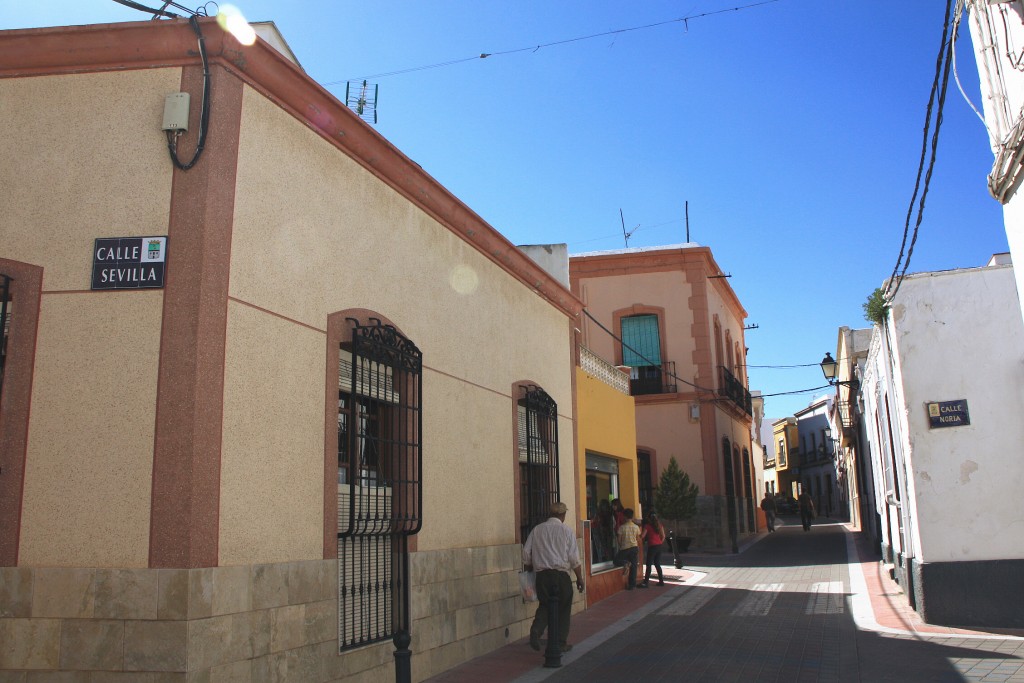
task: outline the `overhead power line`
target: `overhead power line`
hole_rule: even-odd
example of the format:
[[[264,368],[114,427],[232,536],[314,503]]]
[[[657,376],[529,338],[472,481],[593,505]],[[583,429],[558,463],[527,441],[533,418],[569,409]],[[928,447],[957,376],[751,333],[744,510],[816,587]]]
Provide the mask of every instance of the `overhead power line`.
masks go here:
[[[949,78],[955,39],[949,39],[950,30],[955,37],[960,19],[962,7],[960,0],[957,1],[956,10],[952,12],[953,0],[947,0],[942,38],[936,61],[936,69],[926,111],[926,119],[923,131],[922,147],[914,190],[909,205],[899,254],[891,276],[887,282],[883,293],[889,303],[893,300],[907,271],[923,218],[924,207],[936,158],[938,138],[943,118],[943,110]],[[920,189],[920,195],[915,224],[909,248],[904,262],[904,252],[910,232],[910,220],[914,213],[914,204]],[[929,132],[932,125],[932,117],[933,107],[935,111],[934,129],[931,134],[930,149],[929,155]],[[928,157],[927,172],[924,171],[926,157]],[[922,188],[922,173],[924,173],[924,180]]]
[[[445,67],[476,60],[527,52],[536,52],[543,48],[558,46],[608,36],[649,29],[671,24],[682,23],[688,28],[688,21],[729,12],[740,11],[774,3],[781,0],[762,0],[762,1],[739,6],[695,14],[639,26],[606,31],[598,33],[502,51],[484,52],[473,56],[425,65],[323,83],[324,86],[335,85],[349,81],[357,81],[382,78],[425,70]]]

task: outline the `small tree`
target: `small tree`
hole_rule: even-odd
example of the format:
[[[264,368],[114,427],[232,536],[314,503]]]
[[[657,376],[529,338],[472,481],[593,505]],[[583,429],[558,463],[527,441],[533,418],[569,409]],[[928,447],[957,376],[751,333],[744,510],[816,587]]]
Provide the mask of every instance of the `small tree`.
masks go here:
[[[889,307],[885,300],[884,294],[881,288],[876,288],[862,306],[866,320],[876,324],[880,324],[887,318]]]
[[[655,500],[655,505],[660,516],[665,519],[672,521],[674,532],[678,538],[678,522],[686,520],[695,515],[697,510],[696,501],[699,490],[698,486],[692,483],[687,473],[680,469],[676,460],[673,456],[666,470],[662,473]]]

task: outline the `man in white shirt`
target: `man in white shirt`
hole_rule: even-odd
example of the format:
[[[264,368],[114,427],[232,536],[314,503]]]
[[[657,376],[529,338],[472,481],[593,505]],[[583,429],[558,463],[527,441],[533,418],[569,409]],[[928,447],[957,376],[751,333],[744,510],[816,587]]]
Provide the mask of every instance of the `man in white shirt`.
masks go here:
[[[523,547],[522,556],[525,567],[536,571],[536,586],[539,603],[530,632],[530,646],[535,650],[540,650],[540,639],[546,629],[548,621],[548,605],[553,596],[558,598],[558,643],[562,652],[568,652],[572,647],[567,643],[573,598],[572,585],[568,574],[570,570],[575,573],[577,589],[582,593],[584,586],[576,539],[573,529],[564,524],[568,506],[561,502],[551,504],[548,519],[533,529]]]

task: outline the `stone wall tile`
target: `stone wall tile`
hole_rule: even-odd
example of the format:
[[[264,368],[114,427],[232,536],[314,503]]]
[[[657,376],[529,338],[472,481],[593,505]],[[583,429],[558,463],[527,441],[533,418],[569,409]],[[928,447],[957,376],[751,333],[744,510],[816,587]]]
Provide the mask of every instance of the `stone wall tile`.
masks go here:
[[[248,612],[251,608],[251,585],[250,570],[248,566],[213,567],[212,575],[211,616]]]
[[[252,567],[252,609],[263,609],[284,606],[288,604],[288,564],[282,563],[275,564],[265,564]]]
[[[252,667],[251,660],[245,660],[214,667],[210,670],[209,683],[252,683]],[[295,679],[305,681],[310,679]]]
[[[119,671],[123,670],[123,660],[125,625],[121,620],[99,620],[69,619],[63,621],[61,628],[60,657],[60,668],[66,670],[82,671],[86,670]]]
[[[304,613],[305,605],[293,605],[270,610],[270,652],[276,652],[289,650],[303,645]]]
[[[159,576],[157,571],[146,569],[97,569],[95,575],[94,617],[101,619],[156,619],[158,614]]]
[[[288,677],[288,681],[300,681],[312,683],[317,683],[321,680],[322,666],[318,654],[318,648],[314,645],[309,645],[290,650],[286,653]]]
[[[47,671],[45,672],[37,671],[35,672],[23,672],[25,683],[90,683],[93,681],[91,672],[67,672]],[[0,674],[0,681],[6,680]]]
[[[54,619],[0,619],[0,659],[0,669],[59,669],[60,635],[61,621]]]
[[[88,619],[94,617],[95,572],[91,569],[69,568],[38,568],[34,570],[32,612],[32,617],[75,618]]]
[[[193,620],[188,622],[188,632],[187,669],[190,673],[204,670],[233,661],[231,656],[232,614],[204,619]]]
[[[285,652],[279,652],[255,658],[251,662],[251,675],[253,683],[282,683],[288,680],[287,671],[287,656]]]
[[[125,625],[124,656],[124,667],[125,671],[172,672],[185,672],[187,667],[188,625],[185,621],[127,621]]]
[[[323,599],[324,574],[326,570],[326,563],[322,561],[301,561],[289,563],[288,568],[288,601],[290,605],[295,605],[313,602]],[[336,581],[336,576],[332,578]]]
[[[188,574],[189,583],[188,590],[188,619],[204,619],[213,615],[213,599],[214,587],[213,568],[191,569]]]
[[[0,671],[0,683],[26,683],[27,672],[22,671]]]
[[[186,683],[188,674],[181,672],[175,673],[169,672],[92,672],[86,683]]]
[[[304,641],[308,644],[312,644],[337,640],[338,618],[338,604],[337,600],[326,599],[315,603],[306,604],[303,616]]]
[[[33,570],[29,568],[19,567],[0,567],[0,618],[27,618],[32,616]]]
[[[176,620],[183,620],[188,618],[189,591],[190,587],[189,582],[190,570],[184,569],[161,569],[156,571],[158,576],[158,597],[157,610],[159,619]]]

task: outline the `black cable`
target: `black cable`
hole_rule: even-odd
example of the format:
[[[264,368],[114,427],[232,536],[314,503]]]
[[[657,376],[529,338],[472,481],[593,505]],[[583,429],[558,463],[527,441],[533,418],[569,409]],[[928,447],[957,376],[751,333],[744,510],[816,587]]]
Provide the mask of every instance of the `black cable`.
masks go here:
[[[167,131],[168,147],[172,161],[177,168],[184,171],[191,169],[197,162],[205,146],[208,127],[210,103],[210,71],[208,58],[205,46],[205,40],[199,25],[198,14],[194,14],[189,18],[189,22],[197,36],[199,45],[199,50],[204,70],[203,93],[197,147],[191,160],[187,163],[182,163],[178,157],[176,148],[179,132],[173,131]]]
[[[375,79],[429,69],[442,67],[489,57],[506,55],[529,51],[536,52],[542,48],[556,46],[606,36],[647,29],[674,23],[683,23],[687,25],[689,20],[735,11],[743,10],[780,1],[781,0],[764,0],[745,5],[697,14],[635,27],[614,30],[532,46],[489,53],[483,53],[470,57],[458,59],[417,67],[323,83],[324,86],[335,85],[349,81],[357,81]]]
[[[952,0],[947,0],[942,38],[939,52],[937,56],[935,74],[926,111],[926,119],[923,131],[922,149],[913,192],[908,208],[900,251],[891,276],[887,282],[884,294],[888,295],[903,261],[907,240],[910,230],[910,221],[913,214],[914,205],[919,192],[928,149],[928,139],[931,125],[932,113],[944,66],[948,69],[948,57],[949,49],[947,43],[947,38],[949,31]],[[934,153],[930,164],[934,166]],[[920,225],[921,213],[916,224]],[[928,175],[930,179],[931,166]],[[927,191],[927,182],[925,192]]]
[[[180,15],[165,11],[163,8],[159,9],[151,8],[130,0],[113,0],[117,3],[133,9],[147,12],[156,16],[164,16],[170,18],[180,18]],[[174,4],[172,3],[165,3],[164,8],[169,4]]]

